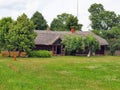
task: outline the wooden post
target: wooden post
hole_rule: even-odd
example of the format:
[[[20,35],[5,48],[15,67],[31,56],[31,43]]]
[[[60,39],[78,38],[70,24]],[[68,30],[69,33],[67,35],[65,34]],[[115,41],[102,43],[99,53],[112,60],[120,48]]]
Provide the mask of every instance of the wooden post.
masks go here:
[[[14,61],[16,61],[16,54],[14,54]]]
[[[57,54],[57,44],[56,46],[56,56]]]
[[[17,61],[16,58],[18,56],[19,52],[13,52],[14,61]]]

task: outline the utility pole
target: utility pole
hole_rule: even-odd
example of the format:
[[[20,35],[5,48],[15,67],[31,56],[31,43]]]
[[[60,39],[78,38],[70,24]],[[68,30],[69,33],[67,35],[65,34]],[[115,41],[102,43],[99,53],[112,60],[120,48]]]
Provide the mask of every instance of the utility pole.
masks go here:
[[[78,0],[77,1],[77,17],[78,19],[78,14],[79,4]]]

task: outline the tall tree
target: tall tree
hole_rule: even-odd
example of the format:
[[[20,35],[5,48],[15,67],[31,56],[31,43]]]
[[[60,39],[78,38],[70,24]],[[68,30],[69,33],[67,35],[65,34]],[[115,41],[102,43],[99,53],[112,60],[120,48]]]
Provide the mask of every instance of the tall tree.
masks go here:
[[[48,26],[46,21],[43,16],[40,12],[36,11],[33,15],[31,19],[36,27],[34,28],[37,30],[46,30]]]
[[[13,23],[13,21],[11,17],[5,17],[1,19],[0,22],[0,49],[5,49],[6,47],[6,38],[5,38],[7,35],[9,31],[11,23]]]
[[[104,6],[101,4],[93,3],[95,4],[92,4],[88,10],[92,15],[97,14],[98,16],[101,12],[105,11]]]
[[[8,50],[14,51],[12,50],[17,51],[29,51],[32,47],[33,49],[34,44],[34,40],[36,36],[35,32],[34,31],[34,27],[35,27],[32,21],[29,20],[25,14],[23,14],[17,18],[17,21],[16,21],[12,24],[10,29],[8,33],[7,40],[8,45],[7,46]]]
[[[70,16],[66,23],[66,26],[68,30],[72,30],[70,29],[74,27],[76,30],[80,30],[81,32],[82,24],[78,24],[78,20],[77,17],[71,16]]]
[[[51,24],[50,29],[54,31],[66,31],[66,28],[64,24],[63,25],[63,21],[62,23],[61,20],[54,18]]]
[[[91,26],[93,29],[102,30],[108,30],[112,28],[112,27],[117,25],[118,21],[117,23],[117,14],[116,16],[115,12],[110,11],[106,11],[103,6],[102,4],[98,4],[94,3],[96,4],[92,4],[88,10],[90,13],[91,14],[89,18],[90,18],[91,22]]]
[[[79,30],[81,30],[82,25],[80,24],[78,24],[78,19],[76,18],[74,18],[71,20],[72,17],[75,17],[71,14],[63,13],[61,15],[57,15],[57,18],[54,18],[52,22],[51,21],[50,29],[52,30],[63,31],[67,31],[71,29],[68,27],[72,27],[74,25],[76,27],[80,27],[76,29]],[[72,24],[71,25],[71,23],[72,23]],[[73,23],[74,23],[74,24],[73,25]]]

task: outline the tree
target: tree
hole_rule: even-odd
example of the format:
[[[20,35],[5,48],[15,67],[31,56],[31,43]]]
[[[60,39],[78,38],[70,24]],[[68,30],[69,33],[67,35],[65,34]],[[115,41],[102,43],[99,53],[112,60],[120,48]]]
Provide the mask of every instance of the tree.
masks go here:
[[[115,51],[118,50],[120,50],[120,38],[116,39],[110,39],[109,42],[110,53],[111,55],[115,55]]]
[[[93,15],[97,14],[98,16],[101,12],[105,11],[104,8],[105,7],[101,4],[93,3],[95,4],[92,4],[88,10],[92,15]]]
[[[80,51],[84,50],[84,41],[82,37],[80,36],[74,36],[70,35],[65,37],[64,38],[62,41],[62,43],[65,47],[64,46],[65,52],[66,50],[68,54],[71,55],[71,54],[74,55],[78,50],[82,50]]]
[[[120,50],[120,37],[117,39],[116,40],[113,46],[115,48],[115,52],[117,50]]]
[[[7,36],[10,28],[11,23],[13,23],[13,21],[11,17],[5,17],[1,19],[0,22],[0,49],[5,49],[6,47],[6,41],[5,36]]]
[[[91,31],[98,35],[106,39],[107,40],[114,39],[118,39],[118,38],[120,35],[120,26],[115,26],[117,27],[112,27],[111,29],[106,31],[107,30],[100,30],[102,31],[95,30]]]
[[[119,46],[119,45],[118,41],[119,42],[118,36],[119,38],[120,34],[120,15],[116,15],[115,12],[110,11],[106,11],[103,6],[102,4],[92,4],[90,8],[87,10],[91,13],[90,18],[91,22],[91,26],[93,30],[94,33],[106,39],[109,43],[108,49],[110,50],[111,55],[115,55],[114,54],[117,49],[115,48]]]
[[[89,18],[90,18],[91,22],[91,27],[96,30],[108,30],[112,28],[112,27],[117,25],[118,21],[117,20],[117,14],[116,16],[115,12],[110,11],[106,11],[103,6],[102,4],[98,4],[94,3],[96,4],[92,4],[90,8],[88,10],[90,13],[91,14]]]
[[[93,53],[94,52],[101,47],[100,46],[100,45],[97,39],[94,37],[90,35],[88,35],[85,39],[85,46],[88,47],[89,52],[87,56],[88,56],[88,57],[92,55]]]
[[[11,51],[21,51],[19,52],[23,51],[27,51],[26,52],[32,49],[30,48],[33,48],[34,44],[34,40],[36,36],[36,33],[34,31],[34,27],[35,27],[32,21],[29,20],[25,14],[23,14],[17,18],[17,21],[16,21],[12,24],[7,36],[6,35],[7,41],[7,49]]]
[[[71,30],[72,26],[73,27],[77,30],[81,30],[82,24],[78,24],[78,20],[77,17],[71,16],[70,16],[66,23],[66,26],[68,30]]]
[[[57,15],[57,18],[54,18],[52,22],[51,21],[50,29],[56,31],[54,30],[61,31],[68,31],[71,29],[68,27],[72,27],[73,25],[78,28],[77,29],[77,30],[81,30],[82,25],[80,24],[78,24],[78,19],[77,18],[73,18],[75,17],[71,14],[63,13],[61,15]],[[71,20],[71,18],[72,18],[72,19]]]
[[[87,57],[88,55],[88,57],[92,55],[93,53],[94,52],[100,48],[100,45],[97,39],[94,37],[90,35],[86,36],[88,37],[83,38],[80,36],[76,36],[68,35],[70,36],[65,36],[67,37],[63,38],[62,43],[65,47],[64,46],[65,51],[67,51],[69,55],[72,54],[73,55],[78,51],[84,51],[85,47],[87,47],[89,51]]]
[[[120,42],[119,44],[120,38],[120,26],[115,26],[117,27],[112,27],[111,29],[106,31],[107,30],[101,30],[100,32],[97,30],[93,30],[94,33],[104,38],[108,41],[109,45],[107,49],[110,50],[110,54],[113,55],[114,55],[116,50],[120,50],[118,49],[120,46]]]
[[[106,37],[108,37],[108,39],[107,39],[109,43],[110,54],[113,55],[115,55],[115,51],[118,50],[120,50],[120,27],[118,25],[117,27],[113,27],[112,29],[108,31]]]
[[[117,18],[117,23],[118,21],[117,26],[119,26],[120,28],[120,15],[118,15]]]
[[[46,21],[42,15],[42,14],[37,11],[33,14],[33,15],[31,19],[31,22],[32,20],[35,26],[36,26],[35,29],[38,30],[46,30],[48,26]]]
[[[50,29],[54,31],[60,31],[58,30],[62,31],[66,31],[66,27],[65,26],[60,20],[55,18],[56,19],[52,19],[54,20],[52,21]]]

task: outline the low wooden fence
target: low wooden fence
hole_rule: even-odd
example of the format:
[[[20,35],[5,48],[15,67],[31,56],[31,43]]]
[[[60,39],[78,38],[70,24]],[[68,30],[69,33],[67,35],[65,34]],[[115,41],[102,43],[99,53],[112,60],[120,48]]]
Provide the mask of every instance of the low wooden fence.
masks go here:
[[[26,57],[27,55],[27,53],[26,52],[22,52],[14,51],[16,52],[12,51],[8,52],[9,51],[1,51],[1,55],[3,56],[14,57],[14,56],[18,57],[18,56],[22,57]]]

